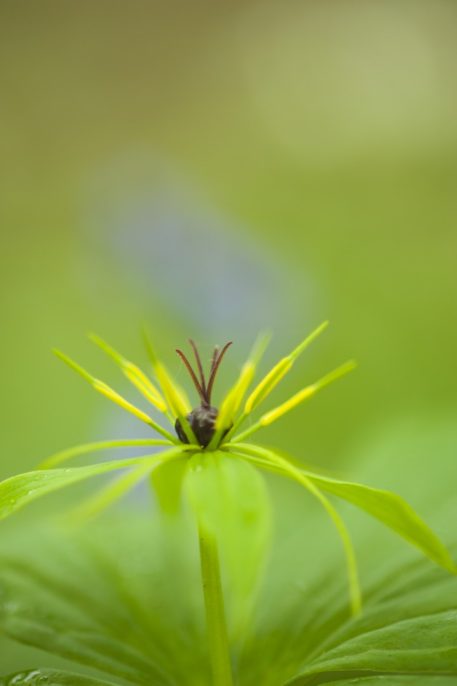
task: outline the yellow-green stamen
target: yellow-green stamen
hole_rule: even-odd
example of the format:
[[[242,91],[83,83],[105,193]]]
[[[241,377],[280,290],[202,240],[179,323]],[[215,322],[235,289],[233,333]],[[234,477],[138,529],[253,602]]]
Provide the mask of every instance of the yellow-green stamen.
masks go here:
[[[126,377],[142,394],[145,398],[161,412],[165,412],[167,408],[166,403],[159,391],[143,371],[136,365],[128,360],[102,339],[94,334],[91,334],[89,337],[97,346],[113,359],[115,363],[119,366]]]
[[[144,338],[149,358],[156,378],[164,395],[172,414],[171,421],[177,418],[180,422],[184,432],[190,444],[197,444],[197,440],[188,422],[187,417],[191,410],[190,404],[185,393],[174,381],[164,365],[158,360],[148,334],[144,330]]]
[[[93,376],[68,356],[58,350],[54,350],[55,354],[89,383],[91,384],[94,389],[151,427],[170,441],[176,442],[173,436],[156,422],[147,414],[124,398],[105,383]]]
[[[223,434],[234,423],[236,415],[251,382],[254,377],[257,366],[268,344],[270,338],[269,334],[263,334],[256,341],[247,362],[243,365],[238,379],[226,396],[221,406],[216,422],[216,430],[212,439],[208,447],[212,449],[219,444]]]
[[[247,399],[244,410],[245,417],[252,412],[270,394],[292,367],[294,363],[303,352],[328,326],[328,320],[320,325],[309,335],[287,356],[281,359],[259,383]]]
[[[272,423],[301,403],[315,395],[320,390],[334,381],[342,377],[354,369],[357,364],[353,361],[349,361],[339,367],[312,384],[304,388],[289,399],[277,407],[261,416],[259,420],[245,431],[235,437],[236,442],[242,440],[256,431]]]

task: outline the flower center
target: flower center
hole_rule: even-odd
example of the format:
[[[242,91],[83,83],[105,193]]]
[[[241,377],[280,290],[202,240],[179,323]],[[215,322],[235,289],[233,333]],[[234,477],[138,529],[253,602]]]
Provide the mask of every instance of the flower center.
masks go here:
[[[208,407],[201,405],[193,410],[187,415],[187,419],[192,430],[200,445],[204,447],[208,446],[215,432],[215,424],[218,413],[217,407]],[[182,427],[180,420],[177,418],[175,425],[176,432],[180,440],[184,443],[190,443]]]
[[[199,444],[204,447],[208,446],[215,432],[215,426],[218,413],[218,409],[211,405],[211,396],[214,383],[221,361],[227,350],[232,343],[228,342],[221,350],[216,346],[213,353],[208,381],[206,380],[200,355],[194,341],[190,340],[189,342],[193,350],[197,365],[198,375],[195,372],[187,357],[180,349],[175,350],[182,360],[188,371],[201,400],[201,405],[192,410],[186,418]],[[180,440],[184,443],[189,443],[189,440],[184,430],[181,422],[178,417],[175,423],[175,430]]]

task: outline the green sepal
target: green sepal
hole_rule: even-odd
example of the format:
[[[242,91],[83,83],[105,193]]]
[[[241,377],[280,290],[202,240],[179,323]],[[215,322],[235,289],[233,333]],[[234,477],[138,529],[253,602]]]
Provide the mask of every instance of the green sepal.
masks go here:
[[[446,546],[405,500],[396,494],[383,490],[352,482],[342,481],[304,470],[300,470],[303,475],[319,488],[351,503],[377,519],[410,543],[420,549],[422,553],[437,564],[453,574],[457,574],[457,567]],[[265,461],[264,467],[277,469],[276,465],[268,462],[271,456],[280,457],[272,451],[249,444],[240,444],[234,448]]]
[[[182,453],[181,447],[164,452],[159,455],[151,455],[108,462],[77,468],[63,468],[48,470],[41,470],[23,473],[9,478],[0,483],[0,519],[5,518],[35,500],[47,494],[99,475],[126,468],[150,464],[151,469],[157,464],[164,460],[173,459]]]

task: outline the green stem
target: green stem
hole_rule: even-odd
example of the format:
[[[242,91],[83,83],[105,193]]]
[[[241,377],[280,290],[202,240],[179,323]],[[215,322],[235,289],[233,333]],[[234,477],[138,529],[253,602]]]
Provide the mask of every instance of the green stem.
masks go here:
[[[206,614],[206,618],[213,686],[233,686],[229,647],[224,607],[224,603],[220,573],[219,558],[216,539],[200,524],[199,533],[201,572]]]

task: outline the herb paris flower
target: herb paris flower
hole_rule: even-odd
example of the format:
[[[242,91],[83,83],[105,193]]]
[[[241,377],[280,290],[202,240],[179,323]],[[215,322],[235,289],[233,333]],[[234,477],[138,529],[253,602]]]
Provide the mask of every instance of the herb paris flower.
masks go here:
[[[240,482],[254,483],[257,477],[252,467],[272,472],[295,481],[320,503],[330,517],[341,539],[346,561],[351,609],[354,615],[361,611],[362,599],[353,545],[343,520],[326,494],[336,496],[353,504],[376,518],[419,549],[433,561],[452,573],[456,573],[456,566],[442,542],[405,501],[392,493],[355,483],[333,479],[304,469],[273,450],[262,447],[247,440],[256,432],[271,424],[328,385],[351,371],[356,364],[348,362],[306,387],[278,406],[263,413],[247,427],[242,426],[266,400],[305,350],[328,325],[325,321],[288,355],[282,358],[249,393],[257,367],[266,345],[265,337],[258,340],[233,387],[229,390],[218,409],[211,405],[211,395],[219,366],[230,344],[214,351],[207,380],[198,350],[191,340],[197,367],[197,374],[181,349],[177,351],[191,376],[201,402],[200,406],[193,409],[186,395],[157,356],[147,335],[146,343],[154,380],[97,336],[90,337],[117,365],[127,378],[152,406],[170,422],[170,429],[165,428],[149,415],[58,350],[57,355],[76,371],[100,393],[146,424],[158,434],[159,438],[108,440],[77,446],[54,455],[41,464],[38,470],[12,477],[0,484],[0,518],[5,517],[42,495],[97,475],[119,470],[127,470],[121,477],[100,491],[80,509],[86,515],[96,514],[153,472],[171,463],[180,463],[185,465],[184,487],[194,507],[199,528],[202,573],[214,684],[229,686],[232,682],[218,558],[218,527],[215,521],[230,517],[230,512],[220,510],[218,489],[226,489],[228,482],[236,498]],[[61,468],[62,464],[80,455],[129,446],[164,447],[163,452],[72,468]]]

